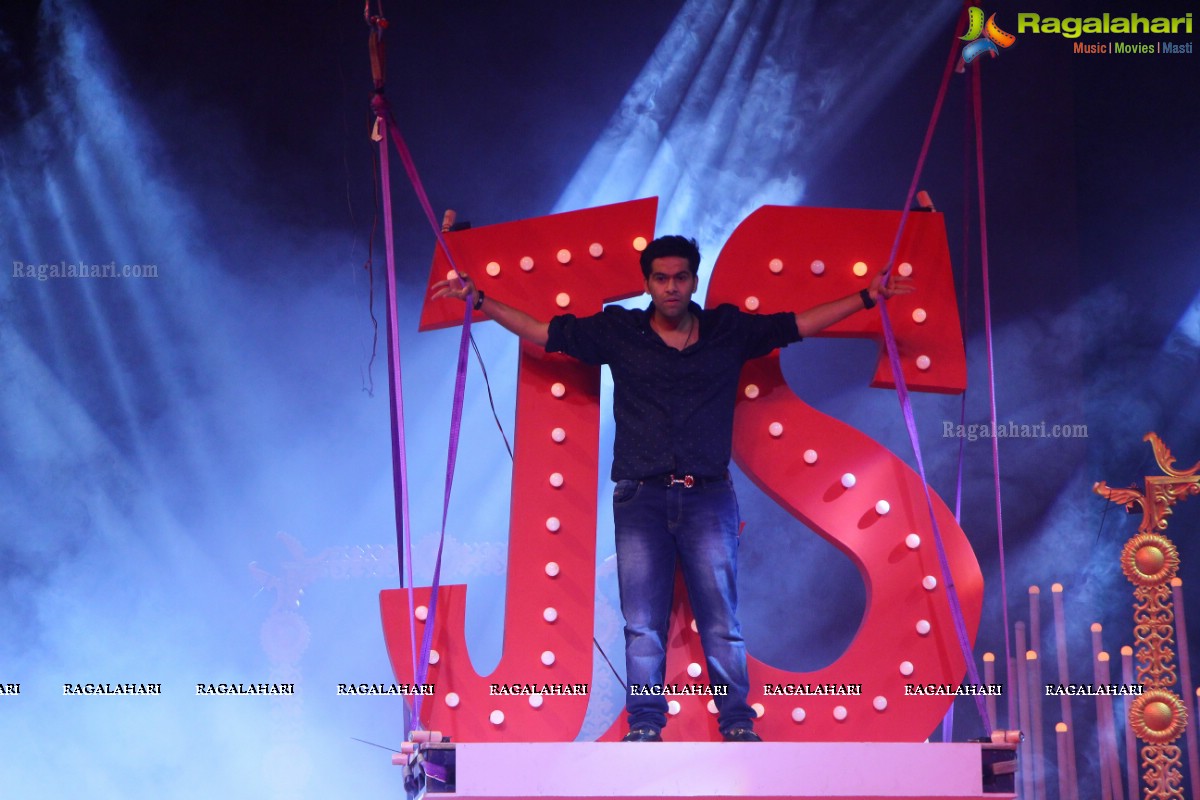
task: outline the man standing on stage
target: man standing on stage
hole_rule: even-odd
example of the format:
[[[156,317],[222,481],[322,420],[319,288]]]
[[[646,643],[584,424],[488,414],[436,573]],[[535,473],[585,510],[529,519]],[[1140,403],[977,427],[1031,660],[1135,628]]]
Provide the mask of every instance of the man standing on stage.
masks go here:
[[[624,741],[660,741],[669,705],[658,688],[664,680],[667,637],[677,558],[681,566],[705,655],[711,684],[727,693],[715,696],[719,727],[725,741],[762,741],[753,729],[754,710],[747,703],[749,684],[745,647],[737,617],[737,553],[740,516],[729,472],[735,397],[742,364],[815,333],[886,297],[913,291],[907,279],[877,276],[866,290],[795,313],[748,314],[729,304],[706,310],[690,300],[697,287],[700,253],[694,240],[667,235],[650,243],[639,258],[652,304],[644,310],[630,310],[612,304],[593,316],[557,315],[546,323],[486,295],[464,274],[461,288],[444,281],[435,284],[435,298],[450,296],[466,300],[513,333],[552,352],[561,352],[591,364],[609,364],[614,384],[613,412],[616,424],[612,473],[615,533],[620,599],[625,622],[628,732]]]

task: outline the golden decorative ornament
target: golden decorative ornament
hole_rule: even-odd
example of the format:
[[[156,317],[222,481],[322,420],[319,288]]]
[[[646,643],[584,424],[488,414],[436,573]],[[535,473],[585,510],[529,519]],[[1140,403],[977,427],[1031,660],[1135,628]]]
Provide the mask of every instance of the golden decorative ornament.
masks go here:
[[[1154,574],[1160,571],[1165,563],[1166,557],[1163,551],[1155,545],[1146,545],[1139,549],[1134,555],[1135,563],[1140,572],[1144,574]]]
[[[1149,432],[1143,439],[1151,444],[1161,475],[1145,476],[1143,487],[1114,488],[1097,481],[1092,491],[1132,511],[1140,505],[1143,517],[1137,534],[1124,545],[1120,558],[1122,571],[1134,586],[1134,634],[1137,656],[1137,680],[1145,692],[1133,700],[1128,715],[1130,726],[1143,743],[1140,749],[1142,796],[1145,800],[1183,800],[1180,748],[1172,743],[1185,732],[1188,722],[1185,705],[1171,689],[1178,681],[1175,663],[1175,617],[1170,583],[1179,567],[1179,553],[1164,533],[1175,504],[1200,493],[1200,461],[1188,470],[1176,468],[1174,456],[1157,435]]]
[[[1169,582],[1175,575],[1180,562],[1177,549],[1170,539],[1160,534],[1143,532],[1136,535],[1127,541],[1123,548],[1121,557],[1122,571],[1130,582],[1136,585],[1151,586]]]
[[[1142,741],[1159,745],[1170,743],[1182,735],[1187,723],[1186,709],[1181,699],[1175,693],[1162,689],[1151,689],[1134,699],[1129,712],[1129,722],[1135,733]]]

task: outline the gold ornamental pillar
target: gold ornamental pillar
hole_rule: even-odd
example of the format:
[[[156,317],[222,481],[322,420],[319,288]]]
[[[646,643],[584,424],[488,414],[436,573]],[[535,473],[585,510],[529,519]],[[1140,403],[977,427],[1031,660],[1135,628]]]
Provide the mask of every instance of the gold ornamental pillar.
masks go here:
[[[1137,682],[1145,689],[1132,703],[1129,710],[1129,724],[1142,743],[1141,754],[1143,797],[1147,800],[1184,800],[1179,746],[1175,743],[1185,730],[1188,722],[1185,704],[1174,689],[1178,682],[1175,663],[1175,626],[1171,584],[1180,566],[1178,550],[1165,533],[1174,503],[1200,493],[1200,462],[1187,471],[1174,469],[1175,458],[1155,433],[1148,433],[1143,440],[1150,442],[1162,475],[1145,476],[1143,488],[1111,488],[1101,481],[1092,487],[1096,493],[1132,511],[1135,504],[1142,507],[1142,520],[1137,533],[1125,543],[1121,556],[1122,571],[1134,587],[1134,628]]]

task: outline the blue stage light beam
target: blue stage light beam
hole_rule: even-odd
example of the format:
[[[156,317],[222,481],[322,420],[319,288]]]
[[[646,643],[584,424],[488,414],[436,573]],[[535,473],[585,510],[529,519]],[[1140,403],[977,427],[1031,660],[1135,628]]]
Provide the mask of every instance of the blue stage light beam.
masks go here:
[[[695,234],[704,252],[715,253],[740,220],[763,204],[797,204],[804,198],[806,173],[905,75],[910,64],[936,33],[947,30],[960,4],[947,0],[929,4],[851,2],[825,5],[809,0],[691,0],[686,3],[557,202],[556,212],[650,195],[660,196],[659,231]],[[930,103],[937,79],[930,78]]]

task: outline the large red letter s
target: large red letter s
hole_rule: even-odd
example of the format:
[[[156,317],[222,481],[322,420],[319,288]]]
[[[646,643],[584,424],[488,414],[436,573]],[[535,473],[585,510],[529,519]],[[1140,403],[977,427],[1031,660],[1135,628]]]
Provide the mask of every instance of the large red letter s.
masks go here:
[[[743,372],[735,421],[734,458],[747,475],[771,497],[854,560],[866,582],[868,606],[854,640],[838,660],[816,673],[792,674],[750,658],[751,702],[762,702],[766,712],[757,724],[767,738],[836,741],[918,741],[928,736],[954,698],[907,695],[905,684],[958,684],[967,669],[956,637],[920,477],[898,457],[861,432],[804,404],[785,384],[777,352],[748,363]],[[884,266],[899,223],[899,212],[779,207],[763,207],[746,219],[732,235],[715,266],[706,304],[730,303],[767,312],[801,309],[863,289]],[[921,391],[958,392],[965,388],[965,359],[943,222],[940,214],[911,214],[895,260],[902,275],[910,271],[918,290],[886,302],[908,388]],[[934,495],[935,512],[964,614],[969,637],[974,640],[981,612],[983,580],[970,543],[943,502]],[[861,685],[861,696],[767,696],[764,687],[792,683]],[[857,313],[821,334],[826,336],[882,338],[879,311]],[[881,353],[873,386],[894,386],[889,362]]]

